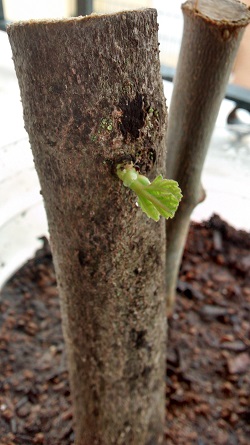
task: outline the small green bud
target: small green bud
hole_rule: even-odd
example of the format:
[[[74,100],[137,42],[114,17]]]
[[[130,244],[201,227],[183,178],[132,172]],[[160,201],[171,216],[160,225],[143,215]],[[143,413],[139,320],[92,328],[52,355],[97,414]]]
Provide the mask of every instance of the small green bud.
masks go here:
[[[161,175],[157,176],[151,184],[147,177],[137,172],[132,163],[124,165],[120,164],[117,167],[117,175],[123,182],[124,186],[128,187],[136,193],[138,200],[138,204],[144,213],[146,213],[148,217],[158,221],[161,215],[167,219],[173,217],[177,209],[182,196],[180,189],[177,182],[173,180],[163,179]]]

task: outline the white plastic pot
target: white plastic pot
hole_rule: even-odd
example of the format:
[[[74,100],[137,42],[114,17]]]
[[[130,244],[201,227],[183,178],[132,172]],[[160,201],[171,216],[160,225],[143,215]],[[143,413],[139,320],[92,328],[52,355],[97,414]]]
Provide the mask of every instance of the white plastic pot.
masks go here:
[[[0,288],[8,278],[28,260],[41,245],[39,237],[48,235],[47,222],[38,181],[33,162],[32,153],[30,149],[27,135],[24,129],[18,86],[11,58],[11,53],[6,33],[0,32],[0,46],[1,50],[0,69],[0,120],[1,124],[0,145]],[[249,182],[250,160],[250,135],[237,140],[236,135],[227,130],[225,122],[227,115],[233,107],[234,103],[224,100],[218,118],[217,123],[203,171],[202,182],[207,194],[206,200],[194,210],[192,218],[197,221],[208,219],[213,213],[217,213],[234,227],[250,231],[250,193]],[[169,106],[173,84],[164,81],[165,93]]]
[[[11,51],[6,32],[0,31],[0,50],[1,54],[0,63],[0,179],[0,288],[13,273],[32,256],[41,243],[38,238],[48,233],[46,217],[40,192],[40,187],[34,167],[33,159],[23,121],[19,90],[13,64],[11,58]]]
[[[28,139],[0,148],[1,152],[0,171],[1,171],[0,192],[0,201],[1,205],[0,218],[0,287],[4,284],[7,279],[23,264],[34,255],[34,251],[42,245],[38,238],[47,234],[47,223],[41,195],[39,194],[40,187],[34,167]],[[22,153],[20,156],[16,153]]]

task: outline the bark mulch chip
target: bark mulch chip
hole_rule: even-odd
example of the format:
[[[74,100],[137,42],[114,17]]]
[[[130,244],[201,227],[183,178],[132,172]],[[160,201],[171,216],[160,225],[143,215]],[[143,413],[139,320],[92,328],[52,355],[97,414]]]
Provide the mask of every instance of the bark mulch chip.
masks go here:
[[[196,444],[201,445],[249,445],[250,439],[250,234],[235,230],[215,215],[208,222],[191,224],[178,281],[176,309],[169,323],[168,355],[166,377],[166,443],[180,445]],[[44,238],[44,247],[13,276],[5,286],[0,296],[0,445],[27,445],[31,444],[52,445],[72,445],[74,440],[71,403],[64,345],[61,328],[59,302],[49,243]]]

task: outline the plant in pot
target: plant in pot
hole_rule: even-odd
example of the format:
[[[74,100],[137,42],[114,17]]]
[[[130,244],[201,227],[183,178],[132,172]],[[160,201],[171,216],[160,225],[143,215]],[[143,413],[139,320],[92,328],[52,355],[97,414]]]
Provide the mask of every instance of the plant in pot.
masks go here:
[[[176,78],[168,132],[168,159],[166,164],[165,140],[167,114],[160,71],[157,31],[157,12],[153,8],[100,16],[95,15],[64,20],[16,23],[8,28],[23,106],[25,125],[28,132],[44,200],[49,225],[50,239],[60,296],[63,331],[66,345],[75,421],[75,440],[78,445],[110,444],[153,445],[163,443],[165,406],[166,304],[165,267],[167,257],[167,277],[172,268],[177,272],[192,207],[197,203],[201,168],[215,119],[243,30],[249,20],[249,10],[234,0],[224,0],[214,13],[216,2],[210,2],[213,7],[207,8],[206,2],[195,2],[190,0],[182,7],[188,32],[184,34],[183,45],[197,50],[197,65],[181,56]],[[180,182],[184,197],[172,225],[167,223],[168,250],[166,254],[165,220],[158,216],[172,217],[182,194],[173,179]],[[202,95],[209,85],[213,86],[207,107],[203,108]],[[182,149],[174,143],[173,131],[179,144],[179,134],[187,136]],[[211,60],[206,64],[206,54],[200,49],[208,47]],[[204,64],[204,69],[195,77],[192,70]],[[163,180],[166,165],[172,180]],[[218,76],[207,70],[212,64]],[[134,191],[137,195],[137,201],[143,212],[137,208]],[[175,284],[176,276],[167,279]],[[178,103],[185,113],[181,115]]]

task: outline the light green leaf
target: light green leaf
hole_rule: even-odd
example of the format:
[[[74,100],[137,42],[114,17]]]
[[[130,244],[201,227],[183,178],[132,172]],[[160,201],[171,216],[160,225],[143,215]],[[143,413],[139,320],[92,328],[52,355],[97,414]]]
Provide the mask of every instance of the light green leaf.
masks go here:
[[[182,196],[180,189],[177,182],[173,180],[163,179],[161,175],[157,176],[151,184],[147,178],[136,171],[132,164],[128,164],[124,166],[118,164],[117,170],[117,174],[120,179],[123,180],[124,185],[128,187],[134,191],[138,198],[138,204],[144,213],[149,217],[158,222],[160,215],[161,215],[167,219],[173,217],[177,209]]]
[[[158,221],[160,217],[160,213],[159,212],[153,204],[147,199],[143,197],[138,198],[138,204],[142,210],[148,217],[154,219],[152,220]]]

